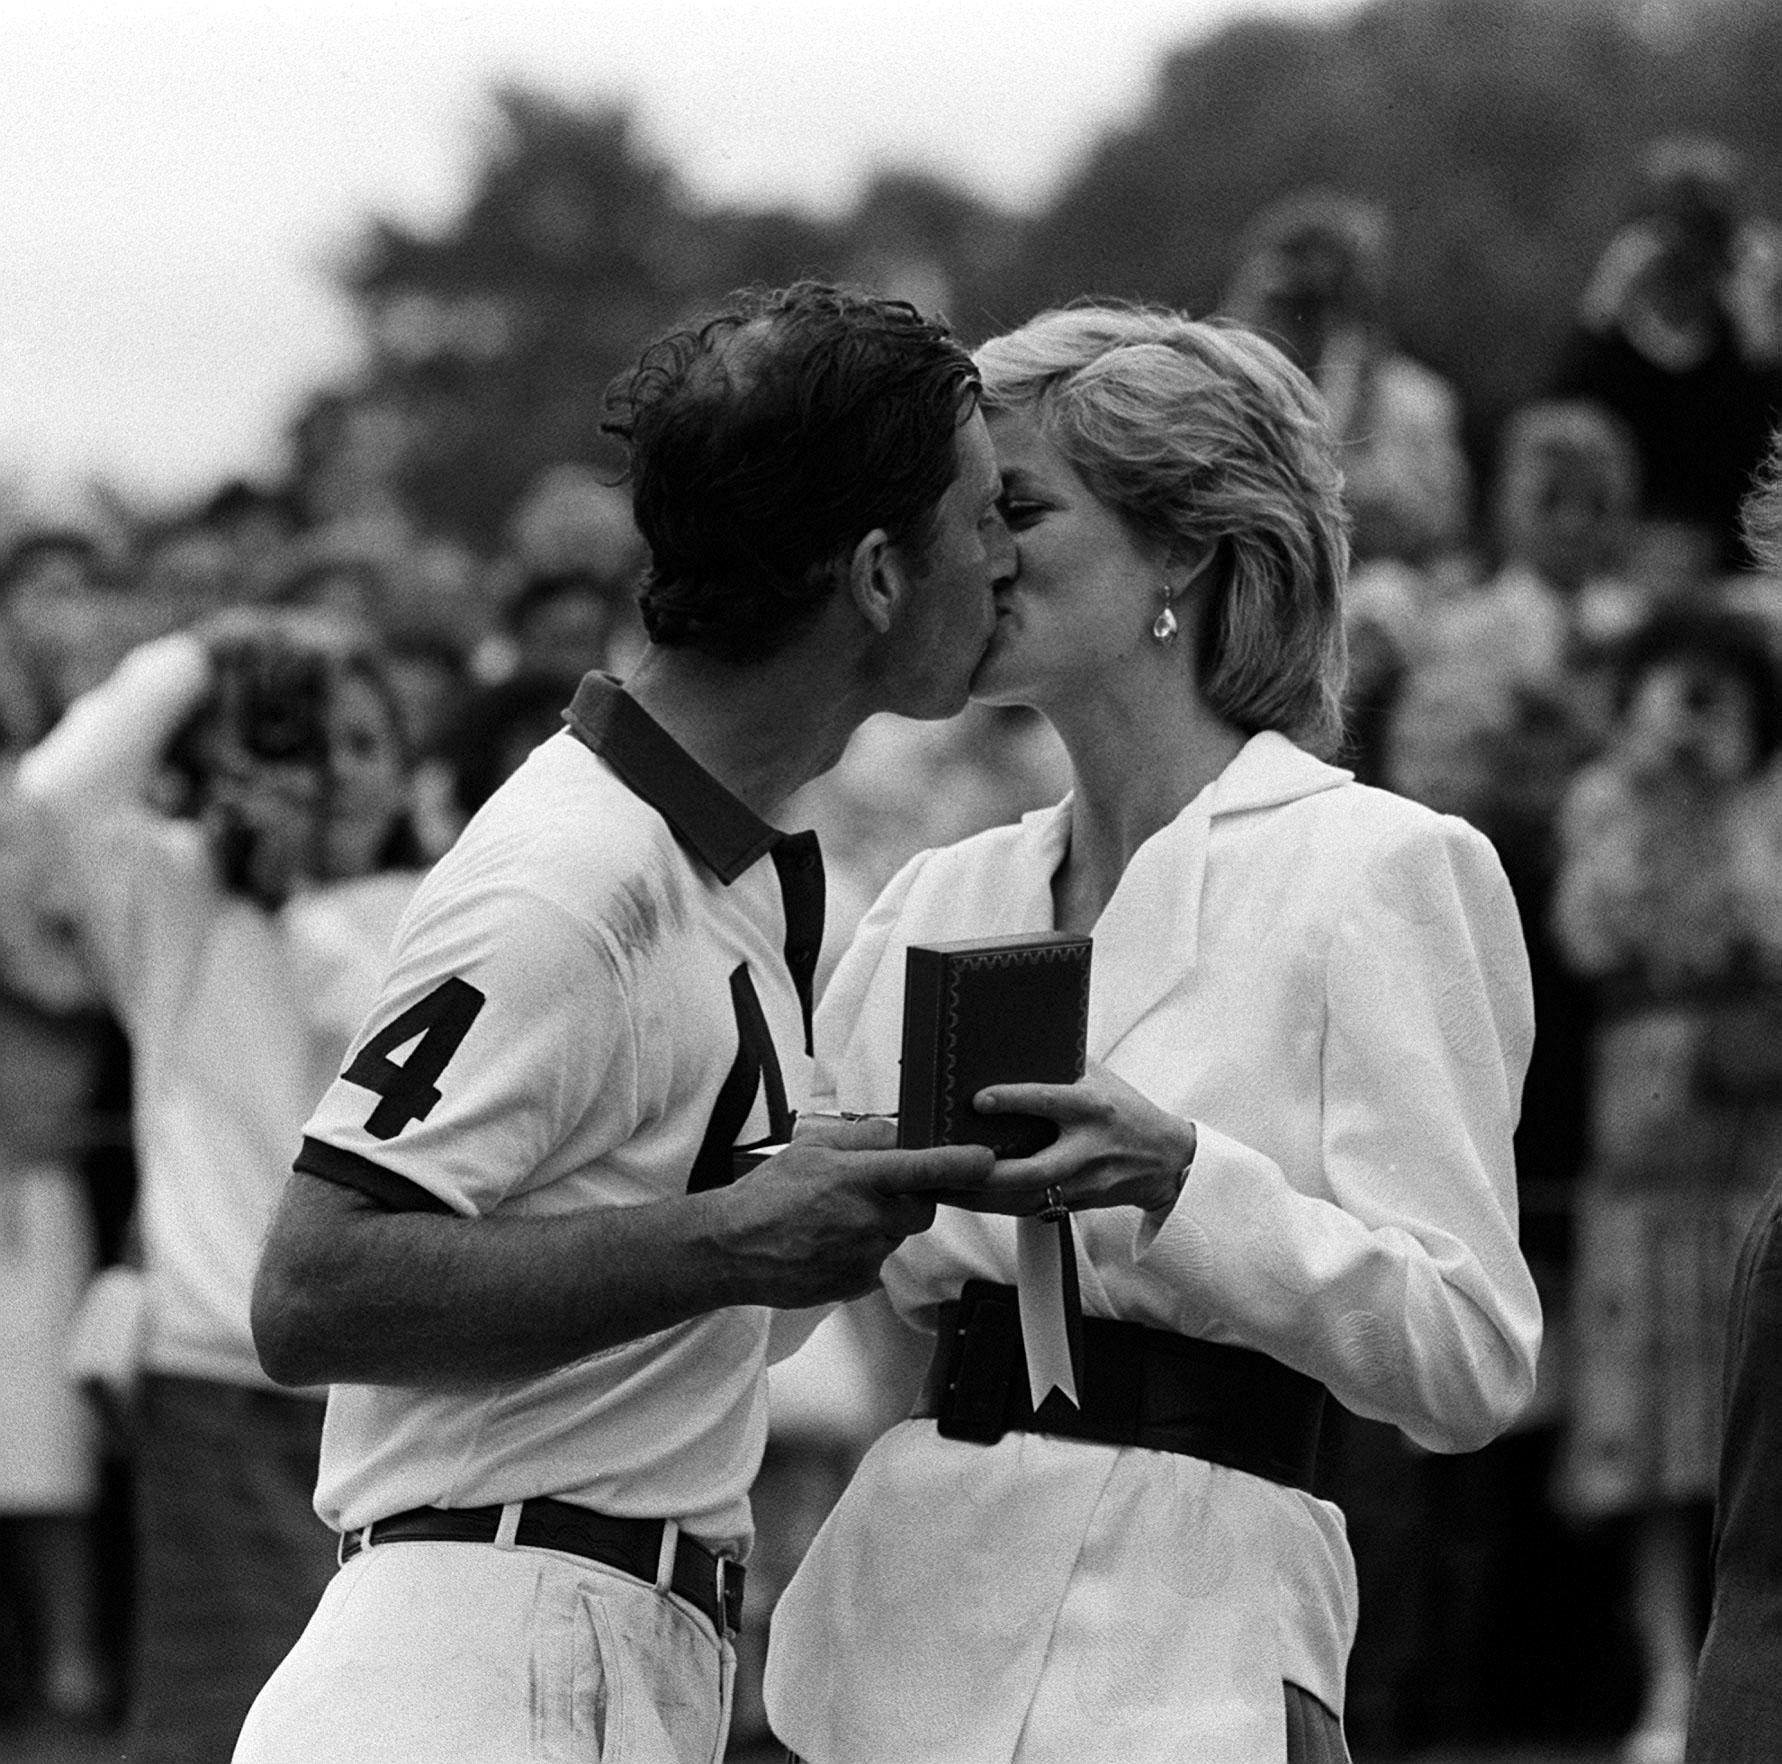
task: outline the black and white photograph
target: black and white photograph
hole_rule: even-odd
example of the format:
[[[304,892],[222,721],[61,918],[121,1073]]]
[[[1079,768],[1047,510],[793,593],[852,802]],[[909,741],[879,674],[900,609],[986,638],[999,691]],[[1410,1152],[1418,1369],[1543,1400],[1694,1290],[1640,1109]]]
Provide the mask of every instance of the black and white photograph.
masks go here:
[[[0,0],[0,1764],[1782,1764],[1782,5],[1753,0]]]

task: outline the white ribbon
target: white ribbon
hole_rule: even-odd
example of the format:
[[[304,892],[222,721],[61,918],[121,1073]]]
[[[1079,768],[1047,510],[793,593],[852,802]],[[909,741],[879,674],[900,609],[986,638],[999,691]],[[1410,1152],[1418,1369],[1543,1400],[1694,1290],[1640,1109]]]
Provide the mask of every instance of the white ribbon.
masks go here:
[[[1032,1406],[1036,1412],[1052,1389],[1057,1388],[1074,1407],[1081,1408],[1071,1356],[1065,1308],[1060,1234],[1055,1223],[1031,1216],[1017,1217],[1017,1292]]]

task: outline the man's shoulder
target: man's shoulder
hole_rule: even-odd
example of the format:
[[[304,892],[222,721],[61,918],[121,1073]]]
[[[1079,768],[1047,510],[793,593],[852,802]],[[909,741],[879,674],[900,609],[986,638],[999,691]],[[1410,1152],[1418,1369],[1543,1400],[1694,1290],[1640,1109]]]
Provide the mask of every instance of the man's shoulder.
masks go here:
[[[416,910],[422,915],[479,901],[501,911],[521,902],[568,916],[588,930],[612,931],[616,921],[634,919],[643,901],[671,902],[676,916],[684,911],[690,880],[690,861],[661,817],[582,744],[565,735],[547,740],[492,796],[423,883]]]
[[[606,762],[567,732],[543,742],[494,794],[468,826],[458,845],[468,851],[524,852],[528,864],[562,866],[584,879],[628,872],[639,864],[682,855],[662,815],[629,787]]]

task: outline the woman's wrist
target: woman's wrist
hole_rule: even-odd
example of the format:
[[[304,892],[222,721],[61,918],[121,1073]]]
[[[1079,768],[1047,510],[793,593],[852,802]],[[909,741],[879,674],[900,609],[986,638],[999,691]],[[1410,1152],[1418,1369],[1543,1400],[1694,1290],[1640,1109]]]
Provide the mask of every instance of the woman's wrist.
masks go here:
[[[1173,1209],[1184,1187],[1197,1150],[1198,1138],[1196,1126],[1192,1121],[1179,1122],[1180,1132],[1169,1155],[1170,1161],[1157,1183],[1155,1197],[1145,1210],[1162,1216]]]

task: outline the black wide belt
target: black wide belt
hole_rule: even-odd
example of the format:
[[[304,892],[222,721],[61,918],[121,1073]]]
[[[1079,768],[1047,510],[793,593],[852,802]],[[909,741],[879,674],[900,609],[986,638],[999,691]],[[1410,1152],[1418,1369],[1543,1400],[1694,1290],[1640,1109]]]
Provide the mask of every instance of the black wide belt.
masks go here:
[[[1080,1410],[1053,1389],[1036,1412],[1031,1405],[1015,1287],[975,1279],[965,1284],[959,1299],[941,1304],[936,1346],[913,1417],[935,1419],[942,1436],[991,1444],[1008,1431],[1026,1431],[1190,1455],[1310,1492],[1326,1390],[1318,1382],[1259,1352],[1185,1337],[1133,1323],[1084,1317]]]
[[[651,1584],[656,1582],[665,1526],[663,1521],[611,1517],[543,1496],[524,1502],[513,1540],[514,1546],[555,1550],[587,1558]],[[720,1634],[740,1629],[745,1569],[682,1532],[676,1540],[669,1588],[703,1613]],[[367,1544],[381,1545],[406,1541],[446,1541],[495,1542],[503,1510],[499,1505],[454,1509],[421,1506],[342,1535],[339,1556],[342,1565]]]

